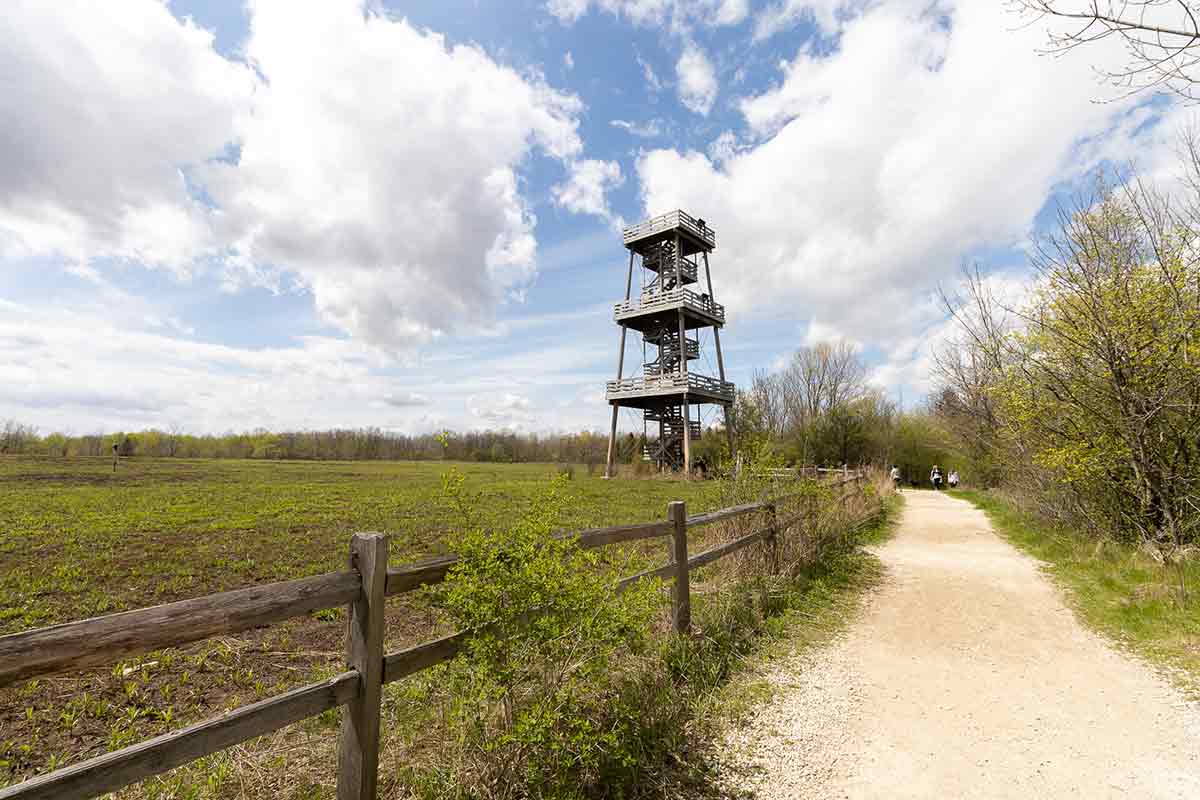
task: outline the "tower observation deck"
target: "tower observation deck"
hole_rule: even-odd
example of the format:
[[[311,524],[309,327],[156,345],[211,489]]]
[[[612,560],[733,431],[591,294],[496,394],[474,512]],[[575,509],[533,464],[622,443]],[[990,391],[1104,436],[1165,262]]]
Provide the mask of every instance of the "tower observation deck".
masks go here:
[[[613,318],[620,328],[620,347],[616,379],[607,383],[606,397],[613,410],[605,476],[613,474],[618,413],[622,407],[641,410],[647,443],[643,458],[657,463],[660,469],[682,469],[690,475],[692,441],[699,438],[701,405],[710,404],[722,407],[731,456],[734,448],[728,410],[735,397],[735,386],[726,380],[719,333],[725,322],[725,307],[715,302],[708,256],[716,247],[716,234],[705,222],[678,209],[624,229],[623,242],[629,253],[625,300],[614,305]],[[701,358],[701,335],[711,328],[719,376],[713,377],[689,369],[689,363]],[[625,375],[626,338],[630,329],[642,338],[644,358],[640,373]],[[640,295],[632,297],[634,268],[638,258],[641,266]],[[703,285],[699,273],[703,264]]]

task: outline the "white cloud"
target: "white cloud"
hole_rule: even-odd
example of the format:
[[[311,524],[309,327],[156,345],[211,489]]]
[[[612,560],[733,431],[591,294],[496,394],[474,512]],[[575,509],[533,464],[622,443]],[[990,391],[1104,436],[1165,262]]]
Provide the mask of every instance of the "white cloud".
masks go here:
[[[872,0],[776,0],[756,15],[754,26],[754,38],[759,41],[790,28],[803,21],[810,21],[826,34],[836,33],[847,17],[871,4]]]
[[[1128,114],[1129,104],[1099,105],[1091,60],[1109,57],[1101,48],[1087,58],[1044,59],[1037,55],[1038,32],[1014,31],[1001,7],[965,1],[927,14],[924,2],[882,5],[844,23],[838,51],[821,58],[803,49],[787,67],[780,85],[740,105],[757,145],[731,154],[723,147],[714,152],[725,160],[717,165],[704,154],[663,149],[647,152],[637,164],[647,215],[681,207],[706,218],[717,231],[719,246],[712,262],[723,300],[734,314],[788,313],[801,320],[812,318],[868,345],[909,336],[935,322],[940,312],[924,300],[975,248],[1012,246],[1024,242],[1039,209],[1058,182],[1074,179],[1100,159],[1146,150],[1153,135],[1137,128],[1145,113]],[[738,275],[735,284],[720,275]],[[950,13],[948,28],[939,16]]]
[[[252,282],[277,288],[284,278],[310,289],[322,319],[372,344],[399,351],[448,333],[487,325],[495,307],[527,286],[535,271],[534,219],[521,192],[517,171],[535,148],[566,164],[579,157],[578,99],[549,87],[542,78],[503,67],[474,45],[449,46],[442,37],[363,9],[363,0],[331,0],[297,9],[283,0],[250,1],[251,34],[243,49],[250,68],[215,54],[210,34],[178,21],[157,0],[132,0],[114,7],[76,1],[71,9],[26,1],[0,18],[0,74],[22,76],[5,84],[0,123],[0,238],[7,253],[57,254],[79,261],[116,256],[188,274],[206,261],[219,260],[230,289]]]
[[[662,134],[663,130],[662,122],[656,118],[643,123],[618,119],[610,120],[610,125],[625,130],[632,135],[642,138],[653,138]]]
[[[353,339],[307,335],[286,346],[242,347],[202,341],[137,315],[113,314],[100,302],[89,304],[55,301],[28,305],[0,299],[0,419],[15,418],[45,431],[60,430],[82,433],[180,425],[191,433],[266,428],[277,430],[373,426],[404,432],[520,425],[537,430],[590,428],[603,425],[604,404],[558,407],[558,398],[601,387],[612,371],[613,341],[582,346],[545,346],[546,338],[562,328],[560,319],[522,320],[537,331],[526,346],[486,342],[439,349],[437,355],[404,365]],[[598,329],[611,329],[606,313],[591,314]]]
[[[187,171],[220,153],[234,137],[234,119],[247,111],[255,81],[249,68],[225,61],[212,50],[212,34],[175,19],[161,2],[127,2],[116,8],[80,0],[46,3],[35,0],[10,0],[0,20],[0,134],[0,232],[0,256],[55,252],[80,262],[97,255],[141,261],[187,276],[199,258],[217,247],[211,231],[213,215],[188,192]]]
[[[737,137],[732,131],[726,130],[719,135],[708,147],[707,152],[710,159],[714,164],[721,164],[730,159],[741,149]]]
[[[552,194],[556,203],[566,209],[576,213],[592,214],[606,218],[611,216],[606,196],[608,191],[621,185],[624,181],[619,164],[614,161],[589,160],[576,161],[571,165],[569,177],[567,181],[552,188]]]
[[[648,91],[653,95],[661,91],[663,87],[663,83],[649,62],[642,58],[641,54],[635,54],[637,63],[641,66]]]
[[[689,42],[685,47],[676,65],[678,84],[678,95],[682,104],[692,112],[706,116],[711,110],[718,92],[718,85],[714,69],[706,54],[695,43]]]
[[[575,65],[575,62],[571,51],[566,51],[563,56],[563,63],[566,69],[573,70]]]
[[[493,429],[525,430],[535,419],[532,404],[528,397],[511,393],[505,393],[498,395],[471,396],[466,401],[467,409],[478,421],[477,427]]]
[[[659,26],[667,24],[677,29],[683,29],[693,22],[709,26],[736,25],[746,18],[749,12],[749,0],[547,0],[546,10],[564,24],[572,24],[587,13],[593,7],[600,11],[624,18],[639,26]]]

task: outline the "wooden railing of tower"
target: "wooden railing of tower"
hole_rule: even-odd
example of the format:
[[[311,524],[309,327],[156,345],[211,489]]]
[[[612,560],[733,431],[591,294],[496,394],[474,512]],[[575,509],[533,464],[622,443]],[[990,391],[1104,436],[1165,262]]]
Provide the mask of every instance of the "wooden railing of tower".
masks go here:
[[[389,654],[383,654],[385,598],[444,581],[458,559],[448,556],[388,568],[388,539],[379,533],[358,533],[351,538],[348,569],[296,580],[244,588],[0,637],[0,688],[51,674],[98,666],[156,650],[257,628],[337,606],[349,607],[345,672],[207,720],[1,789],[0,800],[79,800],[96,797],[326,711],[344,706],[338,756],[337,800],[374,800],[379,758],[381,686],[453,658],[471,633],[459,632]],[[778,536],[807,515],[806,511],[781,521],[776,517],[779,504],[798,495],[785,495],[768,500],[729,507],[688,517],[684,502],[670,502],[665,520],[564,533],[581,547],[592,548],[656,538],[670,538],[668,564],[617,581],[617,591],[646,579],[667,578],[672,588],[671,615],[675,630],[685,633],[690,625],[690,572],[762,541],[774,563]],[[767,516],[763,528],[694,555],[688,554],[688,530],[757,512]],[[844,488],[865,478],[857,472],[829,484],[844,496]]]

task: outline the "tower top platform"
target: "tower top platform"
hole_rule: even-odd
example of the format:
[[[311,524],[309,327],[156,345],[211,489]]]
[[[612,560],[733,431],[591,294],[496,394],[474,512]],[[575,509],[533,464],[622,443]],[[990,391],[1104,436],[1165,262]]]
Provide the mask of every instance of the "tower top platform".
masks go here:
[[[663,241],[672,240],[678,233],[683,257],[700,252],[712,252],[715,248],[715,231],[707,226],[703,219],[694,218],[681,210],[675,210],[641,222],[624,229],[623,234],[623,243],[630,250],[643,255],[651,248]]]

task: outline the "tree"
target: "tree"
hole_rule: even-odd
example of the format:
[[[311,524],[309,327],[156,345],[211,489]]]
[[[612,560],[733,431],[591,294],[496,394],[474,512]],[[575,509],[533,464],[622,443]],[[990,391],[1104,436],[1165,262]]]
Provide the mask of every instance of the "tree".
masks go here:
[[[1191,103],[1200,99],[1197,89],[1200,78],[1200,50],[1195,49],[1200,42],[1200,3],[1182,0],[1026,0],[1011,0],[1011,6],[1032,22],[1048,20],[1061,26],[1048,30],[1048,51],[1059,53],[1111,39],[1119,40],[1128,54],[1124,67],[1099,70],[1108,81],[1128,94],[1147,89],[1160,89],[1172,92]]]
[[[1009,330],[960,313],[958,317],[979,358],[993,362],[995,372],[985,387],[1016,474],[1030,475],[1044,509],[1080,520],[1100,534],[1137,538],[1166,564],[1180,564],[1200,529],[1200,288],[1200,192],[1187,201],[1161,194],[1132,178],[1124,183],[1101,182],[1094,193],[1061,212],[1057,230],[1036,242],[1031,262],[1040,276],[1027,302],[1008,309],[1018,323]],[[976,284],[972,288],[975,305],[997,304]]]

